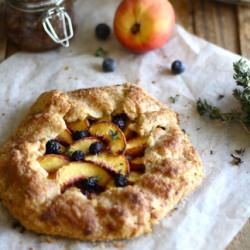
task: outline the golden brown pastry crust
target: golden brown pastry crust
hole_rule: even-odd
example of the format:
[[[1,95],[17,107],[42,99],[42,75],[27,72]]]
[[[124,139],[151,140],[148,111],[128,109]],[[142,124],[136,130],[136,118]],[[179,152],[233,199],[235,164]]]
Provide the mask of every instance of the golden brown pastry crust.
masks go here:
[[[138,86],[130,84],[78,90],[72,92],[64,93],[57,91],[53,91],[42,94],[30,110],[27,116],[18,128],[16,132],[3,146],[0,150],[0,194],[3,203],[18,220],[28,229],[41,233],[52,235],[57,235],[92,241],[120,239],[128,239],[151,231],[153,225],[170,212],[180,200],[201,183],[203,175],[201,160],[186,136],[179,127],[176,114],[160,102],[150,96]],[[123,188],[112,188],[90,199],[85,196],[76,188],[71,188],[62,194],[59,185],[56,181],[48,178],[48,174],[40,165],[36,159],[44,154],[46,142],[55,137],[66,128],[65,121],[70,122],[88,117],[99,118],[107,114],[115,114],[125,112],[129,118],[136,121],[137,132],[141,135],[149,135],[149,145],[146,150],[145,155],[146,171],[136,185]]]

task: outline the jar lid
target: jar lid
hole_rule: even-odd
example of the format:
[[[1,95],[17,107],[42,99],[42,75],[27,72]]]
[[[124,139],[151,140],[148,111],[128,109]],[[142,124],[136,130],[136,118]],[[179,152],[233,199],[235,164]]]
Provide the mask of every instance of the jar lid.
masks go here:
[[[14,8],[24,11],[31,12],[35,12],[44,10],[52,6],[59,6],[65,0],[43,0],[45,1],[39,0],[6,0],[7,3]]]

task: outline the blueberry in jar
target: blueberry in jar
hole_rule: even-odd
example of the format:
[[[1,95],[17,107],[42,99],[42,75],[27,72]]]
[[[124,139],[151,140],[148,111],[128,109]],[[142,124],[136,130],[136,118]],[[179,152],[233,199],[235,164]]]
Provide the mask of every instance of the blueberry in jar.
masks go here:
[[[73,138],[74,140],[78,140],[89,136],[89,132],[85,130],[81,131],[77,131],[73,133]]]
[[[91,144],[89,148],[89,153],[92,154],[97,154],[101,152],[103,148],[103,143],[101,142],[95,142]]]
[[[185,66],[182,61],[178,60],[176,60],[172,63],[171,67],[172,73],[178,75],[176,74],[180,74],[184,72],[185,70]]]
[[[115,60],[110,58],[105,58],[107,59],[104,59],[102,66],[103,71],[106,72],[114,72],[116,68],[116,64]]]
[[[84,160],[85,155],[84,154],[82,151],[78,150],[74,152],[73,152],[71,156],[71,160],[74,161],[80,161]]]
[[[124,114],[121,114],[117,115],[112,118],[112,122],[116,125],[122,130],[124,130],[126,125],[127,116]]]
[[[117,187],[124,187],[128,185],[128,181],[126,176],[120,173],[116,174],[115,174],[114,178],[115,184]]]
[[[110,35],[111,31],[110,27],[106,24],[105,23],[101,23],[97,25],[95,31],[96,37],[101,40],[106,40]]]
[[[53,140],[48,141],[46,144],[46,154],[60,154],[61,152],[61,145],[58,141],[53,139]]]

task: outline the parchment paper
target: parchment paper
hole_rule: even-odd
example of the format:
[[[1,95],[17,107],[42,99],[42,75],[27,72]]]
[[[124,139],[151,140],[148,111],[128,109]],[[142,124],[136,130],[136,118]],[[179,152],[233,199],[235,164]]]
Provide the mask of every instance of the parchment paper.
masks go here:
[[[196,111],[195,105],[198,98],[203,97],[227,110],[238,106],[231,94],[235,84],[232,78],[232,65],[239,57],[191,35],[184,31],[181,27],[177,27],[174,36],[163,48],[143,55],[135,55],[127,51],[120,46],[113,36],[106,42],[98,42],[94,35],[94,27],[101,22],[106,22],[112,25],[113,13],[119,1],[113,0],[78,0],[76,4],[76,18],[78,25],[78,32],[70,48],[43,54],[16,54],[0,65],[0,144],[8,137],[24,115],[30,105],[42,91],[53,89],[68,90],[130,81],[138,83],[163,102],[169,105],[180,114],[181,125],[190,136],[192,143],[196,146],[204,161],[206,177],[201,187],[180,204],[175,212],[155,227],[153,233],[134,240],[123,242],[125,250],[141,249],[146,250],[178,249],[183,250],[200,250],[223,249],[240,229],[250,215],[249,137],[239,125],[226,126],[218,122],[211,121],[200,118]],[[115,249],[114,244],[89,244],[71,240],[41,236],[28,232],[20,233],[18,229],[12,229],[13,220],[7,211],[0,204],[0,250],[6,250],[51,249],[55,250],[72,249]],[[119,64],[115,73],[102,73],[101,68],[102,59],[94,56],[95,50],[100,46],[109,52],[110,57],[115,58]],[[172,76],[169,70],[171,62],[176,59],[181,59],[187,66],[186,72],[178,76]],[[230,153],[239,148],[246,148],[246,152],[243,158],[244,163],[238,167],[232,166]],[[180,95],[175,105],[170,103],[169,96]],[[221,101],[217,98],[219,94],[226,95]]]

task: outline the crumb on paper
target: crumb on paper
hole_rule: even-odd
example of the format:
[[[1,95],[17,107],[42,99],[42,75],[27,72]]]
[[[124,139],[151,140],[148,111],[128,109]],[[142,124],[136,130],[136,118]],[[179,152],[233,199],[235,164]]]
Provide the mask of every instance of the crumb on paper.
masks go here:
[[[49,243],[53,243],[53,239],[51,237],[47,236],[45,239],[46,242]]]
[[[214,151],[212,150],[210,150],[210,155],[213,155],[214,153]]]
[[[77,80],[75,81],[79,80],[78,77],[69,76],[68,79],[69,80]]]
[[[5,113],[0,114],[3,116],[4,116],[7,114]]]
[[[64,69],[66,71],[70,70],[69,69],[69,66],[65,66]]]
[[[199,128],[196,128],[196,131],[198,131],[202,128],[197,127]]]
[[[178,210],[178,207],[174,207],[169,213],[169,216],[172,216],[174,212]]]
[[[218,96],[218,100],[222,100],[225,96],[226,95],[220,94]]]
[[[93,247],[89,250],[101,250],[99,249],[103,250],[101,249],[106,249],[106,245],[103,243],[97,242],[93,242],[92,245]]]
[[[154,84],[157,82],[153,80],[151,83]]]
[[[125,243],[121,241],[116,241],[118,242],[113,242],[114,247],[119,248],[117,249],[121,249],[124,248],[125,244]]]
[[[49,236],[40,235],[41,237],[40,242],[43,243],[49,243],[49,244],[54,242],[53,238]]]
[[[134,84],[139,85],[140,85],[140,79],[136,79],[134,83]]]

